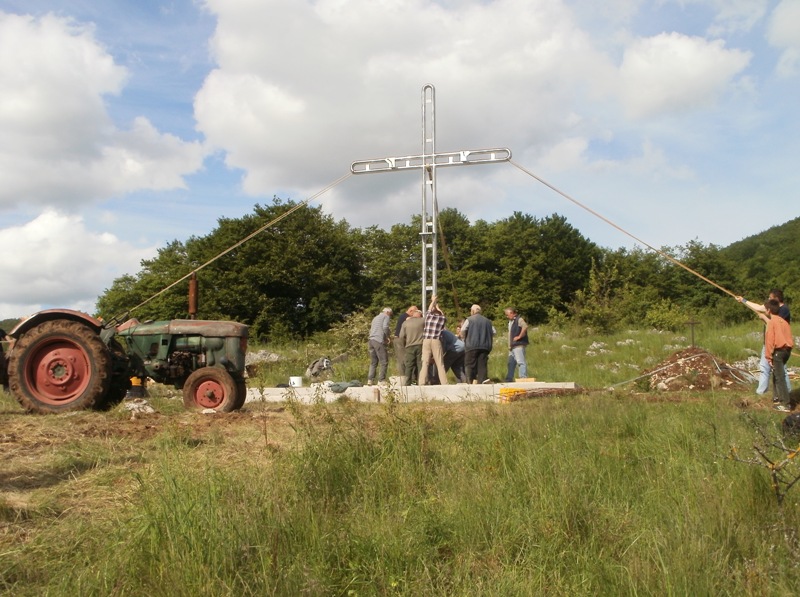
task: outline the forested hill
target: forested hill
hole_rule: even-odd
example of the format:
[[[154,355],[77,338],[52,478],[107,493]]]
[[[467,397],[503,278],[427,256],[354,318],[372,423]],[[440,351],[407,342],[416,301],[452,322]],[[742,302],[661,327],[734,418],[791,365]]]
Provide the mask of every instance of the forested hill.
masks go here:
[[[735,294],[762,301],[771,287],[782,287],[789,302],[800,296],[800,218],[724,248],[695,241],[657,253],[639,248],[611,250],[598,247],[558,214],[540,218],[518,212],[495,222],[473,221],[450,207],[440,212],[438,283],[441,304],[454,322],[474,303],[482,304],[484,315],[503,322],[503,307],[515,305],[530,323],[576,324],[579,328],[602,332],[640,324],[660,329],[683,329],[688,318],[707,317],[715,322],[743,320],[752,315],[731,299]],[[173,242],[158,251],[158,257],[143,261],[141,271],[118,278],[97,301],[97,312],[107,320],[135,308],[139,319],[172,319],[186,316],[188,285],[186,275],[200,264],[209,264],[199,272],[201,318],[234,320],[249,325],[251,337],[266,340],[309,337],[340,323],[351,314],[373,314],[386,305],[398,311],[420,302],[419,218],[384,230],[375,227],[360,230],[321,212],[319,207],[304,207],[296,212],[296,203],[275,198],[271,205],[255,205],[253,213],[236,219],[220,218],[218,227],[206,236]],[[291,212],[277,227],[264,225]],[[177,280],[184,280],[168,293],[160,292]],[[230,247],[263,229],[245,244]]]
[[[721,249],[720,253],[727,260],[738,265],[742,279],[747,281],[747,286],[765,289],[765,296],[769,288],[776,287],[786,289],[797,287],[800,280],[800,218],[796,218],[785,223],[739,241]]]

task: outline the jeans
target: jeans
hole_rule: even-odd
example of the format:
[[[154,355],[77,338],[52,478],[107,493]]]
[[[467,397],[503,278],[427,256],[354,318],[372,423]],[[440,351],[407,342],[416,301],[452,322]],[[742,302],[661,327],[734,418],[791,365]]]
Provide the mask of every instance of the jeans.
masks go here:
[[[517,365],[519,365],[519,377],[523,378],[527,377],[527,366],[525,354],[525,346],[523,345],[512,347],[509,353],[507,375],[505,381],[508,382],[513,382]]]

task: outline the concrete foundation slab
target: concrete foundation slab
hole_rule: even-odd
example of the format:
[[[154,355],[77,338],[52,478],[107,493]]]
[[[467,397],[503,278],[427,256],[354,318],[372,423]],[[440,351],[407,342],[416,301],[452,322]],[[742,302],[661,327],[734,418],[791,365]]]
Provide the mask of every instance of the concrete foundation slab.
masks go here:
[[[372,386],[348,387],[342,392],[335,392],[330,389],[330,385],[325,383],[313,383],[307,387],[265,388],[249,388],[246,402],[262,401],[269,402],[281,402],[293,399],[304,404],[336,401],[344,397],[354,401],[379,403],[383,401],[410,402],[440,401],[447,402],[484,401],[500,402],[504,396],[512,395],[516,392],[551,390],[575,390],[578,386],[573,382],[522,382],[472,385],[462,384],[419,386],[401,386],[394,377],[389,383]]]

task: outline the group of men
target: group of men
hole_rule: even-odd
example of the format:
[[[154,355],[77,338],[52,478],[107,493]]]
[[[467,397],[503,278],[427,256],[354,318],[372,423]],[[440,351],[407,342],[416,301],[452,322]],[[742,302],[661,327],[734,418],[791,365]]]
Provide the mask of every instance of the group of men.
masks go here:
[[[390,308],[384,308],[372,321],[368,342],[370,361],[367,384],[386,382],[388,366],[388,347],[392,342],[400,376],[404,378],[407,385],[448,384],[447,372],[452,370],[458,383],[484,383],[490,380],[488,373],[488,359],[493,347],[496,330],[491,321],[483,315],[479,304],[472,305],[469,317],[462,321],[454,333],[446,328],[447,320],[434,294],[425,314],[415,305],[410,306],[398,319],[393,336],[390,332],[389,322],[393,313]],[[528,377],[525,350],[528,344],[527,324],[515,308],[506,308],[505,313],[509,320],[508,367],[505,381],[513,381],[518,366],[520,377]]]
[[[775,409],[782,412],[792,412],[797,406],[797,401],[790,391],[791,386],[786,365],[793,347],[793,338],[790,326],[791,319],[790,310],[784,302],[783,292],[779,289],[772,289],[769,294],[768,299],[762,304],[751,302],[740,296],[736,297],[737,300],[755,312],[766,323],[764,338],[760,361],[760,375],[756,393],[763,394],[768,391],[770,378],[773,382],[773,401]]]

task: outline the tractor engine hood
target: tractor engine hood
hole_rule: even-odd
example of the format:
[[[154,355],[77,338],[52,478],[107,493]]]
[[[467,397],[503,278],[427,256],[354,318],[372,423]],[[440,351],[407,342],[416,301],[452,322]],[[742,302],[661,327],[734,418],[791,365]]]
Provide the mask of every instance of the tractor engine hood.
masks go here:
[[[159,335],[185,335],[209,337],[248,337],[248,326],[240,323],[224,321],[194,320],[182,320],[152,321],[141,323],[137,319],[132,319],[117,327],[117,333],[122,336]]]

